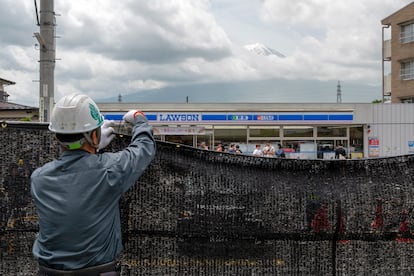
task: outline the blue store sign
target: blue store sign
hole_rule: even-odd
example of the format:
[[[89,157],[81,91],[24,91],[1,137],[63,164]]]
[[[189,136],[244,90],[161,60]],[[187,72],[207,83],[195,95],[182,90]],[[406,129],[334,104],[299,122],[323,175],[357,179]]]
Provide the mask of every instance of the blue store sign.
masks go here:
[[[286,112],[264,113],[240,113],[224,112],[220,113],[204,112],[189,113],[187,112],[161,112],[159,113],[146,113],[147,119],[153,122],[168,123],[168,122],[185,124],[204,123],[225,123],[233,124],[247,123],[264,124],[287,123],[301,123],[305,124],[326,123],[340,124],[351,123],[354,118],[352,112],[323,112],[319,113],[299,112]],[[117,113],[104,113],[105,119],[118,121],[122,120],[123,114]]]

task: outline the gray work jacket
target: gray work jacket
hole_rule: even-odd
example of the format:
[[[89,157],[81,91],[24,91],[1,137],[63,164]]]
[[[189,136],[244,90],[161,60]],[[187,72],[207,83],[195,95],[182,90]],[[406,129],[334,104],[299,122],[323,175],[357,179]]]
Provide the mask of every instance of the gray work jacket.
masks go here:
[[[35,170],[31,177],[31,192],[39,215],[39,233],[33,247],[33,253],[36,259],[42,264],[55,269],[72,270],[106,263],[115,259],[120,253],[122,248],[120,214],[118,202],[122,194],[128,190],[138,179],[153,159],[155,154],[155,144],[152,127],[148,123],[144,116],[136,116],[131,141],[128,147],[116,153],[91,154],[82,150],[66,151],[57,159]]]

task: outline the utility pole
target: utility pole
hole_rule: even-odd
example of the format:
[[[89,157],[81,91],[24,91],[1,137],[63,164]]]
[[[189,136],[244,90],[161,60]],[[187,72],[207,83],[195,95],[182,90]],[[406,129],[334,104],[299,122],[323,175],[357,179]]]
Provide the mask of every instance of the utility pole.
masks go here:
[[[337,88],[337,103],[341,103],[342,101],[341,92],[341,88],[340,81],[338,81]]]
[[[54,105],[54,79],[55,57],[55,28],[56,24],[54,8],[54,0],[40,0],[40,19],[39,21],[40,33],[33,33],[39,43],[40,61],[39,59],[40,67],[39,98],[39,122],[46,122],[50,121],[50,115]]]

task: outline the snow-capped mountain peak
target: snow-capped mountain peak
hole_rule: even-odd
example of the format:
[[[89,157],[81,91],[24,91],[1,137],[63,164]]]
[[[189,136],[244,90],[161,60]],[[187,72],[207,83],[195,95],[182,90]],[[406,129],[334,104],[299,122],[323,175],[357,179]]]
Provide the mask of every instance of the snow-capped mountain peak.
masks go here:
[[[244,48],[251,52],[253,52],[257,54],[257,55],[268,56],[276,56],[282,58],[286,56],[276,50],[266,46],[260,43],[255,43],[253,44],[245,45]]]

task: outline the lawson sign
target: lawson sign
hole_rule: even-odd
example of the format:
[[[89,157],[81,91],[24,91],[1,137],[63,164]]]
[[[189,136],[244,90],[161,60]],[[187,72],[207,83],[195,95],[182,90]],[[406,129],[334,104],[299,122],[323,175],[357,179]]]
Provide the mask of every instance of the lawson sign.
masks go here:
[[[324,123],[329,123],[342,124],[351,123],[354,119],[353,112],[297,112],[253,113],[243,113],[223,112],[219,113],[209,112],[158,112],[156,113],[146,112],[146,117],[150,122],[190,124],[199,123],[218,123],[241,124],[249,123],[262,124],[289,123],[301,123],[305,124]],[[121,121],[123,114],[115,113],[108,113],[104,115],[107,120]]]
[[[158,113],[158,121],[161,122],[197,122],[201,121],[201,114],[199,113]]]

